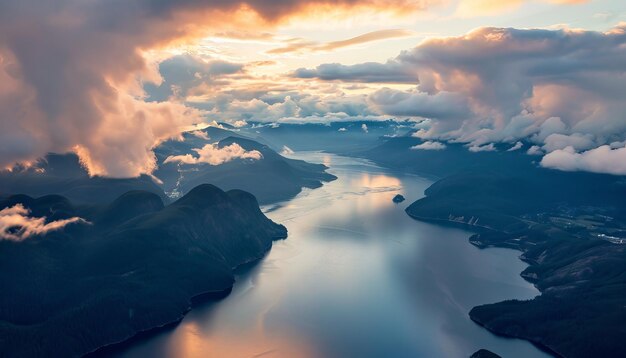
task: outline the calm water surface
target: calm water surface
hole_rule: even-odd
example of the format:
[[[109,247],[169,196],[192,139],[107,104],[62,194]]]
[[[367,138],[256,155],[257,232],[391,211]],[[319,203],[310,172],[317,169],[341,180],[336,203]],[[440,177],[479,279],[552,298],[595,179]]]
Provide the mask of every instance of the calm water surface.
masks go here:
[[[527,266],[517,258],[520,252],[504,249],[479,250],[468,243],[469,231],[438,226],[413,220],[404,213],[404,208],[422,195],[431,182],[425,179],[382,169],[366,161],[320,153],[298,153],[297,157],[308,161],[325,163],[339,179],[319,189],[305,191],[290,201],[262,208],[271,219],[288,226],[289,239],[275,243],[271,251],[259,264],[241,271],[231,295],[222,300],[195,307],[175,328],[136,342],[118,355],[126,357],[466,357],[480,348],[487,348],[505,357],[548,357],[526,341],[496,337],[472,322],[467,315],[472,306],[513,298],[528,299],[537,295],[538,291],[518,275]],[[400,204],[393,204],[392,196],[402,193],[408,200]]]

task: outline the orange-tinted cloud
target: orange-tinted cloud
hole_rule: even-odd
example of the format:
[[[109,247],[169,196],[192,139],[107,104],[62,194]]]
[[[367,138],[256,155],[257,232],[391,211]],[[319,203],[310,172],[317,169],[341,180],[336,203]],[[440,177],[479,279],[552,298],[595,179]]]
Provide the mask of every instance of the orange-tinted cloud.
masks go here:
[[[290,41],[286,46],[270,50],[266,53],[273,54],[282,54],[296,52],[306,52],[329,51],[361,44],[388,39],[412,36],[414,34],[412,31],[400,29],[390,29],[371,32],[348,39],[323,43],[312,42],[303,40]]]
[[[0,167],[6,167],[17,161],[31,161],[50,152],[76,151],[92,175],[108,175],[118,177],[136,176],[154,170],[155,160],[152,148],[161,141],[178,136],[181,130],[204,120],[203,113],[177,102],[145,102],[142,82],[161,82],[156,66],[147,62],[144,53],[149,50],[220,31],[229,31],[235,28],[257,31],[261,25],[268,26],[317,8],[328,7],[352,10],[361,8],[397,11],[418,10],[427,5],[426,1],[358,0],[262,0],[238,1],[216,0],[134,0],[66,0],[50,1],[22,0],[0,0]]]
[[[76,217],[47,222],[45,217],[30,217],[31,212],[21,204],[17,204],[0,210],[0,240],[4,240],[21,241],[33,236],[40,235],[44,235],[50,232],[60,230],[69,224],[80,223],[89,223],[82,218]]]

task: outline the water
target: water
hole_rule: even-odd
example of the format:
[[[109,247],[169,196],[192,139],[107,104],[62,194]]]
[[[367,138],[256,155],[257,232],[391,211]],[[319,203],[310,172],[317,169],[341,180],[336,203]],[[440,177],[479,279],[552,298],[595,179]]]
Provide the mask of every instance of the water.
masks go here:
[[[405,214],[404,207],[421,196],[431,182],[418,177],[387,171],[362,160],[319,153],[299,153],[298,157],[308,161],[325,163],[339,179],[319,189],[305,191],[290,201],[263,208],[270,218],[287,226],[290,238],[276,243],[268,255],[257,265],[240,270],[233,293],[225,299],[196,307],[174,328],[137,342],[119,354],[124,357],[458,357],[466,357],[480,348],[486,348],[506,357],[543,357],[548,356],[526,341],[496,337],[471,321],[467,314],[473,306],[512,298],[527,299],[537,295],[538,291],[518,275],[527,266],[517,258],[519,252],[506,249],[479,250],[467,242],[472,232],[415,221]],[[408,199],[404,203],[394,204],[391,199],[400,192]]]

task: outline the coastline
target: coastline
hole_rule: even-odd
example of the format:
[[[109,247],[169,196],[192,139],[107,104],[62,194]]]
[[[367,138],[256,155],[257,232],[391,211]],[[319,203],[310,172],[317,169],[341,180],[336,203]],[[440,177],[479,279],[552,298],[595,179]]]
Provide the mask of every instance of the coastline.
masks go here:
[[[157,334],[175,328],[194,307],[212,300],[218,300],[226,297],[231,293],[233,285],[228,288],[221,290],[206,291],[193,296],[189,300],[189,306],[178,317],[171,320],[139,330],[131,335],[118,341],[106,344],[99,347],[82,355],[84,357],[105,357],[124,348],[128,348],[138,341],[152,337]]]
[[[111,354],[132,346],[139,341],[153,337],[160,333],[173,329],[177,326],[194,307],[213,301],[219,301],[229,296],[237,280],[233,280],[229,287],[223,289],[209,290],[192,295],[188,300],[188,307],[175,318],[138,330],[134,333],[126,337],[116,341],[102,345],[88,352],[82,354],[81,356],[94,358],[101,357],[106,357]],[[248,259],[232,268],[233,272],[243,267],[256,264],[262,260],[269,252],[274,244],[270,243],[261,256]],[[271,241],[285,240],[288,236],[286,235],[281,237],[276,237]]]
[[[550,347],[540,342],[536,341],[531,338],[519,335],[510,335],[491,328],[482,322],[475,316],[470,313],[478,306],[474,306],[468,313],[469,318],[475,323],[497,336],[511,338],[522,339],[531,343],[541,350],[556,357],[565,357]],[[429,222],[439,225],[468,229],[480,228],[478,231],[488,231],[494,233],[503,233],[500,231],[486,226],[472,225],[462,222],[451,220],[413,215],[407,212],[408,216],[418,221]],[[522,253],[518,258],[523,262],[532,265],[532,262],[523,259],[522,256],[525,251],[519,246],[506,245],[507,241],[503,241],[504,245],[492,244],[487,245],[480,242],[474,241],[471,239],[477,234],[473,234],[468,238],[468,242],[472,245],[480,249],[499,248],[513,249]],[[542,293],[541,289],[533,282],[529,280],[527,276],[520,273],[521,278],[530,283]]]
[[[560,358],[564,356],[559,353],[551,348],[541,343],[525,337],[521,336],[510,335],[504,334],[490,328],[481,322],[470,315],[469,314],[470,319],[475,323],[481,327],[495,335],[500,337],[520,339],[525,340],[531,343],[536,347],[542,351],[555,357]]]

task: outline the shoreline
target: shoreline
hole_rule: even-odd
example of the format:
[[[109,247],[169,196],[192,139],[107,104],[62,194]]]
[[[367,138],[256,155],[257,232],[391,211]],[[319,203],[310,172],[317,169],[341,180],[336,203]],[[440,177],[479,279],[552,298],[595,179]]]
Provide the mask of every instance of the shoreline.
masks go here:
[[[177,318],[161,324],[140,330],[128,337],[121,340],[104,345],[82,355],[82,357],[105,357],[112,353],[117,352],[125,348],[128,348],[138,341],[156,336],[159,333],[175,328],[195,306],[206,303],[210,300],[220,300],[227,297],[232,291],[234,283],[229,288],[222,290],[206,291],[193,296],[189,300],[189,305],[186,310],[177,317]]]
[[[496,336],[501,337],[514,339],[518,339],[530,342],[532,344],[540,350],[555,357],[560,358],[564,356],[547,346],[543,344],[530,339],[519,336],[508,335],[500,333],[491,329],[479,321],[475,319],[471,316],[469,316],[471,321],[488,331]]]
[[[496,336],[508,338],[521,339],[529,342],[542,351],[557,357],[565,357],[548,346],[529,338],[505,334],[492,329],[471,315],[472,310],[478,306],[474,306],[468,313],[470,320]],[[472,225],[462,222],[444,219],[425,217],[414,215],[407,212],[407,215],[415,220],[434,223],[440,225],[468,229],[477,227],[484,231],[497,232],[502,232],[500,231],[489,227]],[[523,262],[528,264],[529,266],[533,264],[521,258],[525,251],[520,247],[492,244],[488,245],[478,244],[470,239],[475,235],[473,235],[468,238],[468,242],[472,245],[482,250],[490,248],[502,248],[515,250],[523,253],[518,258]],[[544,293],[535,284],[520,272],[519,276],[525,281],[531,284],[542,294]]]
[[[88,357],[93,358],[106,357],[113,353],[119,352],[132,346],[142,340],[152,338],[161,333],[175,328],[193,308],[213,301],[218,302],[226,298],[232,293],[236,280],[233,280],[230,286],[224,289],[212,290],[205,291],[191,296],[188,300],[188,307],[177,317],[171,320],[140,330],[129,336],[120,340],[103,345],[95,349],[81,355],[81,357]],[[273,241],[285,240],[289,236],[272,238],[273,240],[260,257],[249,259],[232,268],[233,274],[239,269],[252,265],[253,266],[257,264],[265,258],[273,246]]]

